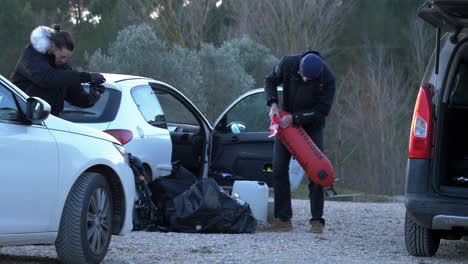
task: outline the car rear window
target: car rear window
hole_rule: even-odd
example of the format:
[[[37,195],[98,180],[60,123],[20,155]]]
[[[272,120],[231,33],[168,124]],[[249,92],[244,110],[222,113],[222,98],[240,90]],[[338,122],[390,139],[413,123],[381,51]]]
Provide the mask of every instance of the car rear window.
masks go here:
[[[138,86],[131,89],[131,94],[135,103],[141,114],[148,124],[157,127],[166,129],[167,126],[164,114],[160,104],[154,92],[151,87],[152,86],[146,85]]]
[[[106,87],[105,92],[101,96],[100,100],[92,107],[88,108],[83,108],[77,107],[65,102],[64,109],[59,116],[62,118],[69,121],[79,123],[100,123],[113,121],[117,113],[120,104],[121,96],[121,92],[115,89],[109,88]],[[89,85],[82,85],[86,92],[89,92]]]

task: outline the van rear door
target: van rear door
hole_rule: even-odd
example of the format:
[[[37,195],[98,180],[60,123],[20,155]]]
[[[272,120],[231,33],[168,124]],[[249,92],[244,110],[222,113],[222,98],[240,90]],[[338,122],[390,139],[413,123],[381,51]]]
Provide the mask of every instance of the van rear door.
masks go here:
[[[468,26],[468,1],[464,0],[426,0],[426,2],[419,8],[418,12],[418,16],[435,27],[440,28],[451,31],[461,30],[463,28]]]

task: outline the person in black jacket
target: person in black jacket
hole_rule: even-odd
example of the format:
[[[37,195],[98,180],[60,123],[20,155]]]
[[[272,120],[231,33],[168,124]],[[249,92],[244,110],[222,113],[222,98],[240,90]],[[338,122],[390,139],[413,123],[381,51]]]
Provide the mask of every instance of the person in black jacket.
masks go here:
[[[82,88],[81,83],[92,83],[100,86],[105,80],[101,74],[97,73],[80,72],[72,70],[71,66],[67,63],[73,53],[74,47],[74,43],[70,33],[60,30],[60,25],[54,25],[54,29],[44,26],[40,26],[33,30],[30,37],[31,41],[23,51],[11,76],[11,81],[30,96],[36,96],[41,98],[48,102],[51,106],[51,113],[57,117],[63,109],[65,100],[71,104],[79,107],[86,108],[93,106],[100,98],[100,94],[98,90],[94,88],[88,93]],[[98,87],[94,85],[90,87]]]
[[[277,86],[283,85],[283,109],[292,114],[284,116],[280,119],[280,127],[286,127],[293,125],[301,125],[319,148],[323,152],[323,130],[326,117],[329,113],[333,102],[335,91],[335,76],[327,64],[323,62],[318,52],[308,52],[303,54],[291,55],[285,57],[276,65],[271,73],[265,79],[265,90],[267,105],[271,107],[270,112],[270,119],[279,114]],[[291,219],[292,215],[290,185],[288,172],[291,155],[279,139],[275,139],[273,163],[275,219],[270,226],[265,227],[264,231],[287,231],[292,229]],[[324,188],[310,180],[309,187],[309,193],[312,219],[310,221],[312,233],[322,233],[325,223],[323,216],[324,200]]]

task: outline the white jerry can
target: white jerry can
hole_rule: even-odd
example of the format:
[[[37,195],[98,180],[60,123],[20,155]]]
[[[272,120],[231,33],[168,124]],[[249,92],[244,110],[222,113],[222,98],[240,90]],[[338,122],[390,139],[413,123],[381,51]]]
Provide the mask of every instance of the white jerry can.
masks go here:
[[[233,185],[232,192],[233,196],[237,194],[239,199],[248,203],[253,213],[254,217],[258,220],[262,221],[267,222],[268,210],[268,205],[269,191],[268,186],[265,182],[255,181],[235,181]]]

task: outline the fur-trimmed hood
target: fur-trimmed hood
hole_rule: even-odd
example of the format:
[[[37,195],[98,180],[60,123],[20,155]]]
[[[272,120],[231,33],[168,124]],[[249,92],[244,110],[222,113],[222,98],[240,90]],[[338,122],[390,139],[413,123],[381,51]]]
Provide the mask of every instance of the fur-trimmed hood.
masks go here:
[[[32,31],[30,38],[31,43],[34,49],[40,53],[45,54],[49,48],[50,44],[50,37],[53,32],[54,34],[54,29],[51,28],[46,26],[39,26]]]

